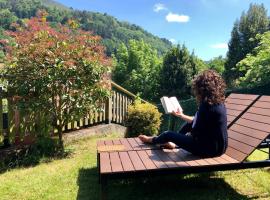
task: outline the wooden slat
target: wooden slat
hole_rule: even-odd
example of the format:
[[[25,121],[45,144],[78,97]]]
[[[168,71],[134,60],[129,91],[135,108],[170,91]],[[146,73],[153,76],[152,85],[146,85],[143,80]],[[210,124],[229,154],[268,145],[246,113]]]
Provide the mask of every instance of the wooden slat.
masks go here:
[[[253,95],[243,94],[239,94],[233,93],[229,95],[228,98],[233,98],[247,100],[254,100],[259,96],[257,95]]]
[[[257,139],[258,138],[251,137],[247,135],[233,131],[234,130],[228,130],[228,135],[229,137],[238,141],[240,141],[251,146],[256,147],[257,147],[257,145],[261,143],[261,140]]]
[[[217,157],[212,158],[218,162],[218,163],[222,164],[226,164],[230,163],[230,162],[220,156],[218,157]]]
[[[238,163],[239,161],[225,154],[224,154],[222,155],[221,156],[221,157],[231,163]]]
[[[270,102],[270,96],[264,96],[266,95],[260,97],[260,101]]]
[[[132,163],[136,171],[137,170],[144,170],[146,169],[144,165],[140,159],[136,151],[128,151],[129,156]]]
[[[166,153],[161,150],[153,150],[153,152],[155,152],[160,159],[166,164],[168,168],[178,167],[178,166]]]
[[[124,122],[126,120],[127,110],[127,97],[128,96],[124,95],[123,106],[123,111],[124,113],[123,114],[124,118]]]
[[[134,138],[127,138],[127,140],[132,148],[135,150],[140,150],[141,148],[138,144]]]
[[[141,149],[153,149],[157,148],[155,145],[143,143],[137,136],[136,138],[134,138],[138,145]]]
[[[113,145],[113,141],[111,140],[105,140],[105,145]]]
[[[249,155],[254,149],[254,147],[248,145],[243,143],[230,138],[228,138],[228,146],[233,148],[247,155]]]
[[[204,159],[205,161],[212,165],[216,165],[221,164],[219,162],[212,158],[208,158]]]
[[[124,151],[125,149],[126,148],[122,145],[106,145],[102,146],[98,146],[97,150],[99,151],[97,152],[115,152]]]
[[[133,171],[135,170],[129,156],[127,152],[119,152],[119,154],[122,165],[124,171]]]
[[[203,159],[196,159],[196,162],[200,165],[205,166],[206,165],[210,165],[210,163],[209,163]]]
[[[140,158],[144,164],[144,165],[146,168],[147,169],[154,169],[158,168],[156,166],[149,157],[147,153],[145,153],[147,152],[143,150],[141,151],[137,151],[138,154]]]
[[[155,152],[156,151],[150,150],[146,150],[146,152],[158,169],[159,168],[168,168],[166,164],[161,160]]]
[[[232,116],[236,116],[237,117],[242,111],[230,109],[227,108],[227,114]]]
[[[242,105],[232,104],[225,103],[227,109],[237,110],[242,111],[245,109],[246,109],[247,106]]]
[[[270,124],[270,116],[266,116],[250,113],[245,113],[242,117],[242,118],[255,121],[264,123],[269,124]],[[270,110],[269,111],[270,113]]]
[[[116,122],[119,123],[120,119],[119,113],[120,107],[119,94],[120,93],[116,92]]]
[[[120,141],[122,144],[123,145],[124,145],[126,150],[128,151],[133,149],[126,138],[121,138]]]
[[[182,159],[175,151],[171,150],[167,150],[166,152],[167,154],[170,158],[172,160],[179,166],[189,166],[186,162],[182,160]]]
[[[93,121],[94,117],[93,112],[90,112],[89,114],[90,120],[90,124],[93,124],[95,122]]]
[[[97,147],[102,146],[106,145],[105,144],[105,141],[104,140],[101,140],[97,141]]]
[[[120,140],[118,139],[113,139],[112,141],[114,145],[121,145],[122,144]]]
[[[100,173],[108,173],[112,172],[111,167],[109,153],[105,152],[104,153],[100,153]]]
[[[265,138],[265,133],[262,131],[251,128],[236,124],[234,124],[230,127],[230,131],[231,130],[247,135],[261,140]]]
[[[228,147],[225,153],[226,154],[230,157],[231,157],[240,162],[242,162],[246,157],[248,155],[241,152],[230,147]]]
[[[235,116],[227,115],[227,121],[229,122],[233,121],[236,117]]]
[[[253,100],[238,99],[228,98],[224,101],[227,103],[232,104],[243,105],[247,106],[251,104]]]
[[[262,101],[261,100],[260,98],[259,101],[258,101],[252,106],[259,108],[263,108],[270,109],[270,102],[266,102]]]
[[[270,129],[270,124],[266,124],[257,122],[250,120],[248,120],[241,118],[235,122],[240,125],[241,125],[255,129],[260,130],[265,132],[265,137],[267,137],[269,133]]]
[[[261,115],[270,116],[270,114],[269,109],[259,108],[253,106],[247,111],[250,113],[258,114]]]
[[[196,166],[201,165],[194,160],[198,159],[198,157],[188,152],[183,150],[184,149],[180,149],[178,150],[174,150],[176,154],[178,154],[179,157],[189,165],[192,166]]]
[[[122,124],[122,118],[123,120],[122,116],[123,118],[122,113],[122,107],[123,109],[122,105],[123,101],[122,97],[123,97],[122,93],[119,93],[119,123]]]
[[[117,120],[117,98],[116,91],[113,91],[113,121],[116,122]]]
[[[119,172],[123,171],[123,169],[119,155],[119,153],[117,152],[111,152],[110,154],[109,152],[111,165],[112,171],[113,172]]]

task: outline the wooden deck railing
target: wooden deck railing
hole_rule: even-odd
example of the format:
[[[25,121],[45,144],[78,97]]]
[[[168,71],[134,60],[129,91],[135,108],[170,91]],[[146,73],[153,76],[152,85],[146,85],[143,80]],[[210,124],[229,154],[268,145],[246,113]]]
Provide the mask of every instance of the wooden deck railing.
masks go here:
[[[99,112],[95,111],[90,113],[83,117],[78,121],[66,124],[63,130],[65,132],[67,132],[85,127],[93,126],[98,124],[107,123],[115,123],[124,125],[124,123],[127,113],[128,106],[135,100],[136,96],[132,93],[115,83],[111,81],[111,96],[103,103],[102,107],[102,111]],[[28,135],[31,135],[31,131],[35,131],[33,130],[36,129],[36,125],[31,125],[27,124],[34,120],[29,117],[15,109],[11,109],[6,99],[5,98],[5,94],[0,87],[0,136],[8,135],[15,139],[14,140],[15,143],[19,143],[25,140]],[[145,102],[147,101],[141,100]]]

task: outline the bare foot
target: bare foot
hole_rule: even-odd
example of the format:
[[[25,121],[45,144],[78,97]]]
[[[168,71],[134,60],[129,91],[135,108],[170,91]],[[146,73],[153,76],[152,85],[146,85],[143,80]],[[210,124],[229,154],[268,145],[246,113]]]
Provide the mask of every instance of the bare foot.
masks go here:
[[[138,137],[142,142],[147,143],[152,143],[152,141],[153,137],[144,135],[139,135]]]
[[[163,147],[168,149],[172,149],[176,148],[176,145],[175,144],[171,142],[168,142],[162,145]]]

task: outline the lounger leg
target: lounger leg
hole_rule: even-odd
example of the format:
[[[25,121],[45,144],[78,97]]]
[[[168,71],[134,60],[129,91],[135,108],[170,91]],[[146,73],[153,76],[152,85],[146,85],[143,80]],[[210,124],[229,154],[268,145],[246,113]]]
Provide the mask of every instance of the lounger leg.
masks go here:
[[[268,141],[268,149],[269,159],[270,161],[270,141]]]
[[[100,185],[101,182],[100,173],[100,153],[97,152],[97,168],[99,176],[99,181],[98,179]]]
[[[106,200],[107,198],[107,178],[103,177],[101,179],[101,194],[99,195],[101,195],[100,199],[102,200]]]

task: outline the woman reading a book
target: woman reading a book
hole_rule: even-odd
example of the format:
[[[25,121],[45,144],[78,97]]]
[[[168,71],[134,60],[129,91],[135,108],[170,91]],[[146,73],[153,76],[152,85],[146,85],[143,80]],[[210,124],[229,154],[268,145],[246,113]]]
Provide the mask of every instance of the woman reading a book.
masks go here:
[[[183,119],[186,123],[179,132],[165,131],[156,137],[152,137],[144,135],[140,135],[139,138],[146,143],[159,144],[163,145],[167,148],[175,148],[176,145],[192,153],[193,154],[205,157],[212,157],[221,155],[226,151],[228,141],[227,130],[227,119],[226,108],[224,104],[225,98],[225,85],[224,81],[219,74],[212,70],[205,70],[194,79],[192,84],[192,88],[198,104],[198,110],[194,117],[186,115],[181,111],[173,112],[172,114]]]

